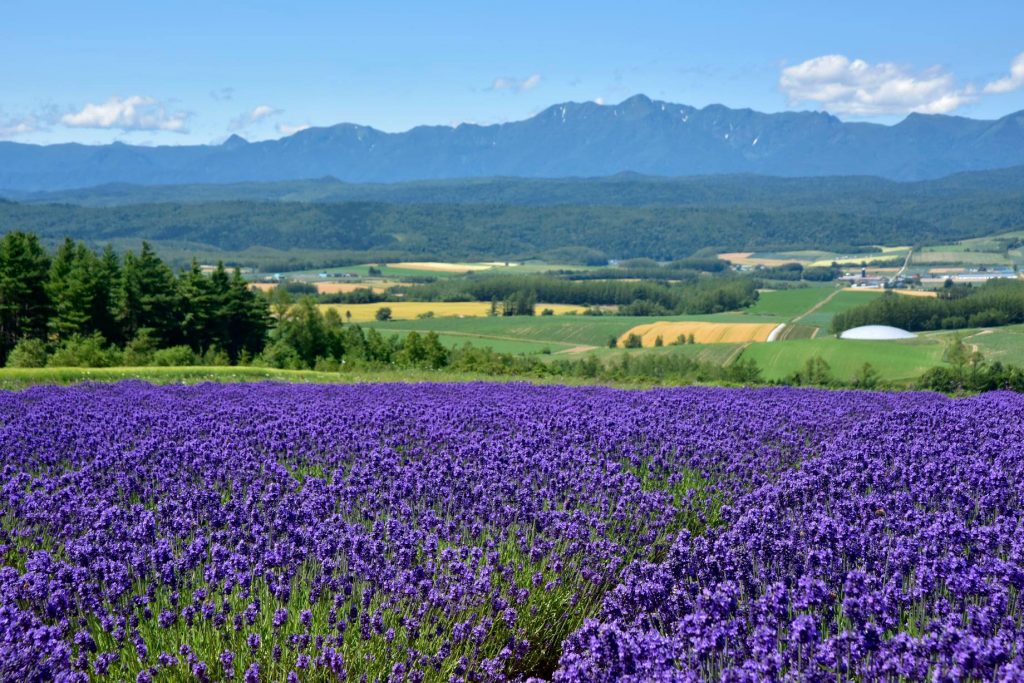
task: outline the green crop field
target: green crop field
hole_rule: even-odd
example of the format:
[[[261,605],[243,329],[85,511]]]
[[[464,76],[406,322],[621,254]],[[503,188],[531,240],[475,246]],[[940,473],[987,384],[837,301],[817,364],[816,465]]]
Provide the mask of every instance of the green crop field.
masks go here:
[[[1010,365],[1019,365],[1024,366],[1024,325],[1015,325],[989,330],[984,330],[965,336],[964,341],[967,345],[975,346],[983,355],[986,361],[991,362],[997,361]]]
[[[1004,252],[970,251],[967,246],[960,245],[944,246],[939,250],[926,249],[921,252],[915,252],[912,258],[913,265],[962,265],[966,266],[975,265],[989,265],[1008,266],[1012,264],[1011,260],[1007,258]]]
[[[474,334],[467,334],[456,332],[448,332],[438,334],[440,343],[445,347],[450,349],[460,347],[467,344],[477,347],[488,347],[497,352],[517,354],[534,354],[549,351],[553,353],[570,349],[578,346],[572,343],[549,341],[536,341],[524,339],[497,337],[485,337]],[[405,329],[397,324],[395,327],[385,326],[380,326],[375,329],[388,336],[393,335],[404,339],[411,331],[416,331],[422,334],[422,330]]]
[[[741,358],[753,360],[761,367],[765,379],[773,380],[782,379],[803,368],[808,359],[818,355],[828,363],[834,376],[842,380],[848,380],[866,363],[870,363],[885,380],[898,382],[914,379],[930,368],[942,364],[946,346],[944,337],[937,336],[903,341],[876,341],[842,340],[833,338],[750,344],[742,353]]]
[[[367,323],[365,327],[372,327],[385,334],[392,331],[434,331],[438,333],[490,339],[506,339],[575,345],[606,346],[612,337],[616,337],[636,325],[651,322],[657,318],[624,316],[578,316],[536,316],[453,318],[437,318],[418,320],[396,321],[389,323]]]
[[[830,283],[828,286],[821,286],[787,290],[767,291],[760,293],[758,301],[752,306],[744,311],[744,315],[769,317],[775,319],[780,323],[804,313],[823,300],[836,290]]]
[[[439,317],[413,320],[362,323],[364,327],[376,329],[382,333],[417,330],[421,332],[434,331],[443,335],[455,335],[485,339],[523,340],[552,344],[581,345],[605,347],[612,337],[618,337],[637,325],[663,321],[700,321],[722,323],[782,322],[786,316],[754,316],[739,312],[717,314],[681,316],[593,316],[579,315],[443,318]]]
[[[821,333],[820,328],[810,325],[796,324],[786,326],[776,340],[780,342],[801,339],[809,339],[813,338]]]
[[[857,291],[841,290],[820,308],[800,320],[800,324],[816,326],[822,328],[821,334],[828,334],[828,329],[834,315],[852,308],[868,303],[874,298],[883,295],[880,290],[867,290]]]

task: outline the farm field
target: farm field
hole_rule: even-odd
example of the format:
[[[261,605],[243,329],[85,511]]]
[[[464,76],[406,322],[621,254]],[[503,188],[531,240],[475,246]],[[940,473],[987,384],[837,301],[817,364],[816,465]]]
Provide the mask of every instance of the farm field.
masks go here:
[[[440,334],[456,334],[460,336],[478,338],[486,345],[487,339],[520,339],[548,343],[561,343],[602,347],[607,346],[610,339],[620,335],[634,325],[652,322],[656,318],[621,316],[555,316],[474,317],[470,318],[438,318],[396,321],[388,323],[370,322],[364,327],[372,327],[385,334],[394,331],[434,331]]]
[[[319,308],[324,311],[333,310],[348,320],[351,312],[351,321],[358,323],[374,321],[378,310],[384,307],[390,308],[392,320],[413,320],[424,314],[431,313],[438,318],[459,317],[488,317],[492,304],[485,302],[431,302],[398,301],[394,302],[365,304],[320,304]],[[557,315],[582,312],[586,309],[580,306],[541,303],[536,305],[539,311],[549,307]]]
[[[774,254],[756,254],[753,252],[727,252],[718,254],[719,258],[730,262],[736,265],[751,266],[777,266],[787,262],[791,261]]]
[[[855,266],[867,262],[895,259],[904,259],[910,248],[905,246],[881,246],[881,252],[870,252],[858,254],[836,254],[819,258],[807,265],[814,267],[828,266],[833,262],[847,266]]]
[[[628,330],[620,336],[618,342],[620,346],[624,346],[631,335],[639,336],[643,347],[652,347],[656,345],[656,340],[661,337],[663,344],[670,344],[678,338],[692,336],[695,343],[704,344],[730,343],[760,341],[766,341],[776,325],[772,323],[718,323],[699,321],[660,321],[636,326]]]
[[[964,343],[981,352],[987,361],[992,362],[998,361],[1010,365],[1024,366],[1024,325],[1013,325],[1009,326],[968,332],[964,337]]]
[[[373,284],[342,282],[315,282],[313,284],[319,294],[327,294],[350,293],[354,291],[368,289],[376,293],[384,292],[391,283]]]
[[[799,288],[786,290],[766,291],[760,292],[758,300],[755,304],[743,311],[744,315],[769,317],[776,321],[782,322],[805,312],[835,292],[835,287],[830,284],[823,286]]]
[[[751,344],[744,349],[740,358],[756,361],[761,369],[765,378],[771,380],[782,379],[802,369],[809,358],[819,356],[829,364],[833,375],[842,380],[849,380],[866,363],[870,363],[881,376],[890,381],[904,381],[914,379],[930,368],[942,364],[946,346],[946,337],[935,336],[903,341],[840,340],[835,338],[797,339],[780,342]]]
[[[933,298],[937,297],[937,291],[920,289],[916,290],[908,289],[894,289],[886,291],[891,291],[894,295],[901,296],[912,296],[929,298]],[[862,288],[846,287],[841,291],[860,292],[870,291]]]
[[[772,252],[738,252],[720,253],[719,257],[738,265],[771,267],[794,262],[810,267],[830,266],[833,262],[843,265],[858,265],[863,262],[905,257],[909,250],[908,246],[882,246],[880,252],[850,253],[842,253],[819,250],[799,250]]]
[[[899,669],[907,679],[1012,680],[1024,666],[1024,633],[1014,579],[1023,572],[1019,483],[1024,477],[1024,398],[1006,392],[956,400],[929,393],[880,394],[796,389],[663,389],[644,392],[513,384],[213,385],[159,387],[130,382],[0,393],[1,440],[8,483],[0,492],[0,675],[6,680],[30,680],[40,670],[59,680],[381,680],[401,676],[418,681],[551,679],[571,683],[620,679],[625,656],[635,680],[802,679],[820,674],[843,647],[845,676],[876,681]]]
[[[489,345],[491,341],[519,339],[545,343],[606,347],[611,338],[618,338],[634,327],[662,321],[672,323],[684,321],[719,324],[770,324],[771,328],[819,301],[835,290],[831,288],[820,287],[789,290],[767,291],[760,294],[758,302],[748,309],[728,313],[701,315],[667,316],[593,316],[575,315],[495,317],[485,316],[459,318],[439,317],[428,319],[409,319],[384,323],[368,320],[364,326],[373,327],[382,332],[434,331],[443,336],[454,335],[481,346]],[[378,307],[392,304],[364,305],[375,314]],[[538,303],[537,311],[554,306]],[[342,314],[347,307],[336,305]]]
[[[1000,266],[1010,266],[1013,262],[1002,253],[970,251],[963,248],[944,247],[940,248],[927,248],[916,252],[912,258],[912,265],[952,264]]]
[[[869,302],[874,298],[882,296],[883,292],[879,290],[867,289],[846,289],[835,291],[833,296],[815,310],[800,318],[799,322],[805,325],[813,325],[822,329],[819,335],[828,334],[828,329],[834,315]]]
[[[417,270],[431,272],[462,273],[491,270],[498,265],[504,265],[497,263],[488,263],[486,264],[474,263],[430,262],[422,261],[424,262],[398,262],[387,265],[396,269]]]
[[[541,273],[554,270],[591,270],[592,266],[587,266],[531,261],[505,264],[504,262],[468,263],[413,261],[385,263],[386,264],[372,263],[292,271],[276,273],[287,279],[314,281],[321,279],[321,273],[327,273],[329,279],[333,279],[343,273],[355,275],[361,278],[419,278],[430,277],[445,278],[462,276],[469,272],[490,271],[509,273]],[[370,268],[374,269],[380,273],[370,276]]]
[[[565,342],[543,341],[536,341],[512,337],[492,337],[482,338],[473,334],[449,333],[438,334],[438,340],[445,348],[452,349],[467,345],[481,347],[488,347],[497,352],[501,353],[522,354],[553,353],[573,351],[579,348],[579,345]],[[394,335],[403,340],[412,330],[407,330],[400,327],[378,327],[379,331],[389,336]],[[592,348],[587,345],[586,350]]]

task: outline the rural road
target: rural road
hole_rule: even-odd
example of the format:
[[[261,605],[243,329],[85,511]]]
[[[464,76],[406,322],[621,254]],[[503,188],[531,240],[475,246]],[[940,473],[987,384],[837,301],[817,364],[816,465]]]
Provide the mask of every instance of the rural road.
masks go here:
[[[899,271],[897,272],[896,277],[902,276],[904,272],[907,268],[910,262],[911,257],[913,253],[912,247],[908,252],[903,265]]]
[[[795,324],[809,315],[815,312],[821,308],[834,298],[842,290],[837,289],[825,298],[800,315],[792,319],[789,324]]]

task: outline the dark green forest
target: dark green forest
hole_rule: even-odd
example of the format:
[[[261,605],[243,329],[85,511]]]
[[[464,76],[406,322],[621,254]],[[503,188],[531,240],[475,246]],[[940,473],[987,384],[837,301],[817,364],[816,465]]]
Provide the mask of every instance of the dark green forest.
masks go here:
[[[832,330],[836,333],[863,325],[888,325],[914,331],[966,328],[1024,323],[1024,283],[1016,280],[993,280],[979,286],[954,285],[949,281],[949,285],[934,298],[900,296],[890,293],[861,306],[836,314],[832,322]]]
[[[147,240],[156,245],[186,245],[193,251],[217,249],[228,255],[251,249],[338,251],[368,255],[384,252],[423,259],[514,259],[535,258],[597,263],[613,258],[646,257],[664,261],[687,257],[703,249],[722,250],[822,249],[848,251],[872,244],[934,243],[1007,231],[1024,225],[1024,201],[1005,199],[981,203],[935,200],[911,210],[864,207],[860,210],[806,208],[555,206],[348,203],[336,204],[221,202],[195,204],[154,204],[101,208],[0,202],[0,232],[19,230],[35,233],[52,243],[69,236],[96,245]]]
[[[911,210],[925,200],[997,198],[1024,194],[1024,166],[1003,169],[960,173],[935,180],[912,182],[899,182],[871,176],[779,177],[744,174],[679,177],[660,177],[626,173],[605,177],[583,178],[523,178],[505,177],[428,180],[393,183],[348,183],[332,177],[291,181],[149,186],[126,184],[110,184],[71,190],[34,193],[5,192],[9,198],[28,203],[49,204],[65,203],[87,206],[116,206],[159,203],[205,203],[223,201],[241,201],[326,203],[369,202],[393,204],[449,204],[619,206],[697,206],[783,208],[799,207],[835,210],[873,211],[883,209]]]

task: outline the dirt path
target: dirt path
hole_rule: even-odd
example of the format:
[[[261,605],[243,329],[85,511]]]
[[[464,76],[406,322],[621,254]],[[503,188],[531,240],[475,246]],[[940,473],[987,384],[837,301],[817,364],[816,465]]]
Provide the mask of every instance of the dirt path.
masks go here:
[[[557,354],[579,354],[595,350],[599,347],[588,345],[580,345],[569,348],[560,350],[555,353]]]
[[[897,272],[896,277],[900,277],[905,271],[910,263],[911,257],[913,253],[912,247],[908,252],[903,265],[899,271]]]
[[[794,325],[806,317],[815,312],[824,306],[829,302],[842,290],[836,289],[835,291],[803,313],[789,321],[789,324]]]
[[[993,329],[984,329],[963,339],[965,341],[980,336],[993,333]],[[968,343],[967,346],[971,349],[972,353],[979,352],[979,348],[978,344],[974,343]]]
[[[739,346],[723,363],[723,367],[728,367],[738,359],[742,353],[751,343],[750,341]]]

